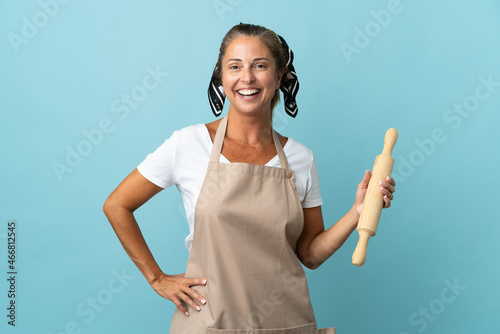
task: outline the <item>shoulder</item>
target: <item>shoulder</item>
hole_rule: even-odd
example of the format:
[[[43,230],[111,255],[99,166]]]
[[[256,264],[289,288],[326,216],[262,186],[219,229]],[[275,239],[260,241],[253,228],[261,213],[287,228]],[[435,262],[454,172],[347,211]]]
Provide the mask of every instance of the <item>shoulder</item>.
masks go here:
[[[319,178],[313,152],[309,147],[291,138],[289,138],[284,150],[290,165],[290,167],[295,173],[295,180],[297,192],[303,207],[307,208],[319,206],[323,204],[321,197],[319,185]]]
[[[165,144],[172,145],[177,147],[181,146],[188,147],[194,144],[207,144],[207,138],[209,138],[208,134],[207,129],[204,124],[196,124],[187,126],[174,131],[168,139],[166,139]]]
[[[207,132],[205,125],[200,123],[200,124],[189,125],[183,128],[177,130],[173,132],[173,135],[182,138],[198,137],[201,136],[206,135],[206,130]]]
[[[198,151],[204,149],[209,145],[210,141],[207,130],[204,124],[196,124],[184,127],[174,131],[158,148],[155,152],[157,155],[174,157],[184,154],[189,154],[189,152]]]
[[[284,151],[290,165],[291,169],[295,171],[297,176],[300,178],[308,178],[310,172],[315,166],[315,162],[314,158],[313,151],[305,145],[297,141],[292,138],[288,137],[288,141],[284,147]]]
[[[287,153],[287,157],[292,158],[299,158],[303,160],[304,160],[304,162],[310,163],[313,159],[313,154],[312,150],[305,145],[294,139],[288,136],[288,140],[284,148],[286,153]]]

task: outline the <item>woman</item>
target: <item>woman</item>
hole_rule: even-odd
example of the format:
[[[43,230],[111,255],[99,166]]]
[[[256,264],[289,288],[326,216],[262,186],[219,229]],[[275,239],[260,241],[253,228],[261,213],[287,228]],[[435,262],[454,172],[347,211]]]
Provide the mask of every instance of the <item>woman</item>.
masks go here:
[[[157,293],[177,305],[169,333],[335,333],[335,328],[317,330],[305,276],[300,262],[313,270],[326,260],[341,246],[356,227],[371,174],[367,170],[358,188],[352,209],[331,228],[324,230],[317,172],[311,151],[299,143],[276,133],[271,124],[273,109],[279,99],[279,88],[284,92],[286,112],[295,118],[297,110],[294,100],[298,85],[292,63],[293,54],[283,39],[268,29],[256,25],[238,24],[227,33],[221,45],[219,57],[209,89],[209,98],[213,112],[217,115],[221,113],[225,97],[231,102],[228,113],[222,120],[188,127],[176,132],[121,183],[108,198],[104,206],[104,211],[127,253]],[[186,246],[190,252],[185,274],[167,275],[159,268],[142,236],[132,213],[161,190],[174,184],[180,189],[190,226],[190,234],[186,239]],[[380,185],[385,207],[389,207],[395,190],[395,180],[389,179]]]

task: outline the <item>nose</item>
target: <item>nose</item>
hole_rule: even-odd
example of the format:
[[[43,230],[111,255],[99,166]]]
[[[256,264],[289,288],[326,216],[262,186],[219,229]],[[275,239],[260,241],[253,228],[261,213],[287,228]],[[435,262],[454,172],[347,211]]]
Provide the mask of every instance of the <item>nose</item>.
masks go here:
[[[240,73],[242,73],[241,77],[241,81],[246,83],[250,83],[254,81],[255,79],[254,74],[251,68],[246,68]]]

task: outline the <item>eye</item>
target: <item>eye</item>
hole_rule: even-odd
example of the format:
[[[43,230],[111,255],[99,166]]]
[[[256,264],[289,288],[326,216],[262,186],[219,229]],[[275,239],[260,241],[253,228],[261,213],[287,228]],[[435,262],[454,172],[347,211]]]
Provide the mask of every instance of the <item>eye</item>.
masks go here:
[[[227,68],[230,70],[234,70],[238,69],[238,65],[234,64],[232,65],[231,65]]]
[[[267,67],[267,65],[266,64],[258,63],[260,64],[256,64],[255,67],[258,69],[266,69]]]

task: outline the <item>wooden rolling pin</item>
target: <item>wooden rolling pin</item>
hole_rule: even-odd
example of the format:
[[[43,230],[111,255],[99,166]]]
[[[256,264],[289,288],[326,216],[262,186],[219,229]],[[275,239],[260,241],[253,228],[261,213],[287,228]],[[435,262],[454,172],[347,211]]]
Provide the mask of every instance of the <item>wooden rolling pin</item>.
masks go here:
[[[353,254],[352,261],[354,265],[361,266],[365,263],[368,242],[370,237],[375,236],[382,209],[384,204],[382,195],[380,192],[380,181],[386,181],[386,177],[391,175],[394,164],[394,160],[391,156],[394,147],[398,137],[398,132],[392,128],[386,132],[384,143],[384,147],[382,153],[376,157],[364,202],[362,212],[357,226],[357,230],[359,234],[359,238],[357,246]]]

